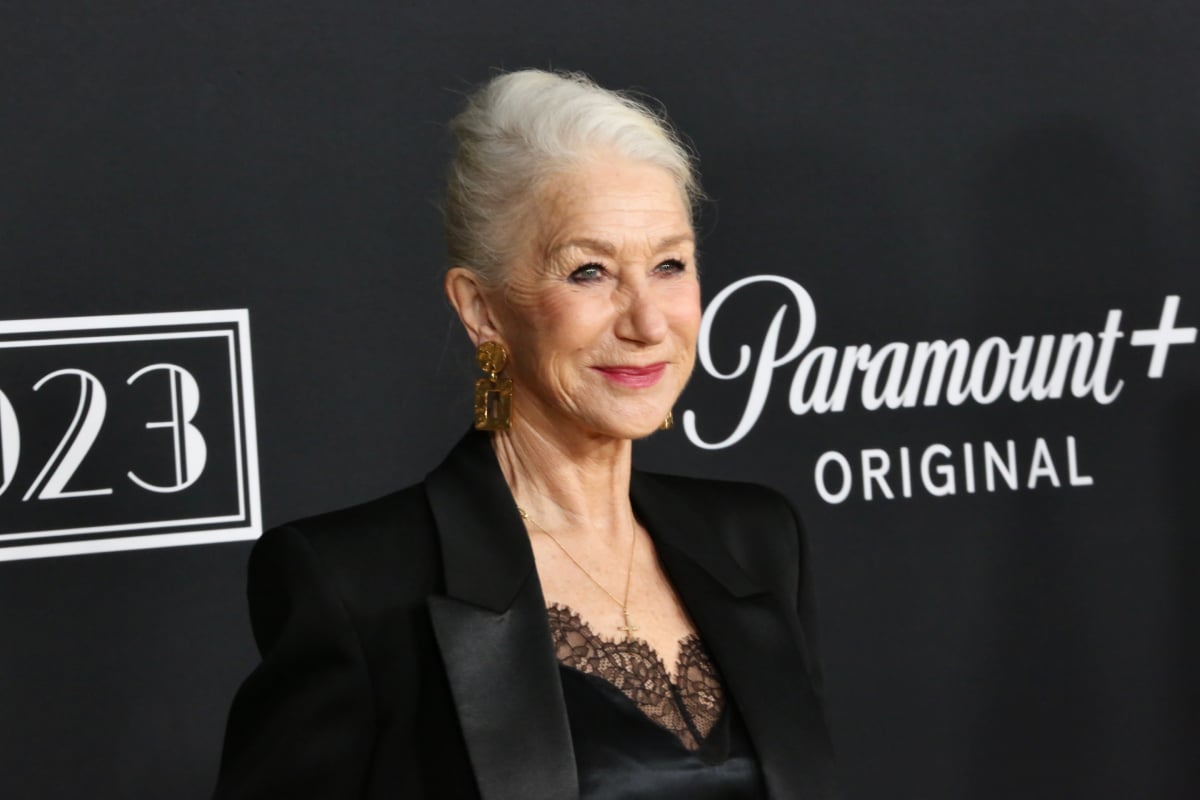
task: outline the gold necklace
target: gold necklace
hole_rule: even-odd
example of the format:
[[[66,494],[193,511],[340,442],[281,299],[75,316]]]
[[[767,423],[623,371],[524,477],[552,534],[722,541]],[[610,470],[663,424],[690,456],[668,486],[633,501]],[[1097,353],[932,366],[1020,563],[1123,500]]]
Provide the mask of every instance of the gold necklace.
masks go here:
[[[641,629],[636,626],[632,625],[628,608],[628,601],[637,536],[636,526],[632,532],[623,600],[619,600],[584,567],[557,538],[536,521],[521,506],[516,507],[522,519],[526,520],[551,539],[575,566],[590,580],[620,607],[625,624],[617,629],[625,633],[626,641],[630,641],[634,638],[633,633]]]

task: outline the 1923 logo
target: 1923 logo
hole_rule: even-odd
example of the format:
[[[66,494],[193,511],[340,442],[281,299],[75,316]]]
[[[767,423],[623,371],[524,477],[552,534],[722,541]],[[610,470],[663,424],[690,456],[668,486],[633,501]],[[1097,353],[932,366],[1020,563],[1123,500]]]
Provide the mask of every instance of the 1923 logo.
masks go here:
[[[247,311],[233,310],[51,319],[0,322],[0,560],[253,538],[261,533],[253,395]]]

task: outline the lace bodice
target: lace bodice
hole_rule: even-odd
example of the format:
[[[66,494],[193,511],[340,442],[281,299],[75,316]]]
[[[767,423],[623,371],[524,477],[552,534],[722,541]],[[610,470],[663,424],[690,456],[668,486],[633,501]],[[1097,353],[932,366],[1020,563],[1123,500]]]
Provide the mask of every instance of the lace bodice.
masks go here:
[[[547,610],[550,631],[558,661],[585,674],[596,675],[616,687],[650,719],[676,735],[687,749],[696,750],[720,717],[724,704],[724,695],[718,673],[698,636],[691,634],[682,640],[674,675],[669,674],[661,657],[646,641],[639,639],[616,641],[596,634],[568,607],[554,603]]]

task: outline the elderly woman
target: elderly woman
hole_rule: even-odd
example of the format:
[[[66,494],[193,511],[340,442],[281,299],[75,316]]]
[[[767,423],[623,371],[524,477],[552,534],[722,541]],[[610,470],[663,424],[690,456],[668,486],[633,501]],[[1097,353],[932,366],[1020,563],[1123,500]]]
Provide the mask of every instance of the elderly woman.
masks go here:
[[[262,663],[240,690],[231,713],[217,792],[219,798],[471,798],[526,800],[578,798],[824,798],[833,796],[831,753],[823,710],[801,526],[784,498],[758,486],[646,474],[631,469],[632,442],[670,424],[672,407],[692,371],[701,312],[691,209],[699,191],[687,153],[663,120],[635,101],[576,76],[527,71],[498,76],[473,95],[452,125],[459,146],[449,173],[445,216],[450,260],[444,286],[485,372],[475,386],[476,425],[424,482],[373,502],[284,526],[263,536],[251,558],[249,597]]]

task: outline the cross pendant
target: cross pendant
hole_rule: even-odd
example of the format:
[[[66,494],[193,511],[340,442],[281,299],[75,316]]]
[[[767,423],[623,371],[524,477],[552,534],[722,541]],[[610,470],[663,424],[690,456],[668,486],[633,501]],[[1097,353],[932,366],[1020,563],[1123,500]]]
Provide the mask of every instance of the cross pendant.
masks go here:
[[[640,628],[631,624],[629,613],[627,609],[623,608],[622,611],[625,621],[625,626],[618,626],[618,630],[623,631],[626,636],[626,641],[630,641],[634,638],[632,633],[641,629]]]

